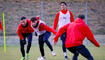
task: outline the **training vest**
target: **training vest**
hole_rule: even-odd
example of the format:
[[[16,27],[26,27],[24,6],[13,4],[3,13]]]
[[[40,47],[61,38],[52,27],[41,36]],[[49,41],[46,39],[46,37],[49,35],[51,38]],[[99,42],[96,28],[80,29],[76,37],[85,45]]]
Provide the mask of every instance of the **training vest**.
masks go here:
[[[46,31],[47,30],[39,31],[39,27],[41,23],[45,23],[44,24],[46,23],[40,20],[37,28],[35,28],[35,33],[36,31],[37,35],[41,35],[45,33]]]
[[[58,29],[67,24],[70,23],[70,14],[68,10],[66,14],[64,14],[60,11],[59,19],[58,26],[59,24]]]

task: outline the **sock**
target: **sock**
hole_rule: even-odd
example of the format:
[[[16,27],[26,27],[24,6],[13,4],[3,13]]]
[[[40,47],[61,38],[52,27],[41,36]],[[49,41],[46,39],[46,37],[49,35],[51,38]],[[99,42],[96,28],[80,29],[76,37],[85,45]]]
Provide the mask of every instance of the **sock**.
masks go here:
[[[53,53],[55,51],[50,51]]]
[[[44,58],[45,60],[45,56],[41,56]]]
[[[68,53],[64,52],[64,56],[67,56],[67,54]]]

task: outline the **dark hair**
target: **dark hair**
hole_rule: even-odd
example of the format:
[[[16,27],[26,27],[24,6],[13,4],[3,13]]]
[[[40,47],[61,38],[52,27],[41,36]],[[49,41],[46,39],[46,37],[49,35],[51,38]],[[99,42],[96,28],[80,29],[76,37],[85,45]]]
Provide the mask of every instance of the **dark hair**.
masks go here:
[[[85,16],[82,14],[81,13],[78,17],[78,18],[85,19]]]
[[[60,6],[61,4],[65,4],[67,6],[66,2],[60,2]]]
[[[23,16],[22,18],[21,16],[21,20],[25,19],[27,18]]]
[[[32,23],[33,21],[37,21],[37,18],[36,17],[32,17],[31,19]]]

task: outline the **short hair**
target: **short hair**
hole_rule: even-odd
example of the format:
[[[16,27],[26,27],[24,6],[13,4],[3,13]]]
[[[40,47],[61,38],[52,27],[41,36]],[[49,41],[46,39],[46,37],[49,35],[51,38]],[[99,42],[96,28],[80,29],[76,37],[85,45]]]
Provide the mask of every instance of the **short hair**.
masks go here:
[[[77,16],[79,17],[77,18],[85,19],[85,16],[83,14],[81,14]]]
[[[27,18],[23,16],[22,18],[21,16],[21,20],[25,19]]]
[[[32,22],[37,21],[37,18],[36,17],[32,17],[31,20]]]
[[[60,2],[60,6],[61,4],[65,4],[67,6],[66,2]]]

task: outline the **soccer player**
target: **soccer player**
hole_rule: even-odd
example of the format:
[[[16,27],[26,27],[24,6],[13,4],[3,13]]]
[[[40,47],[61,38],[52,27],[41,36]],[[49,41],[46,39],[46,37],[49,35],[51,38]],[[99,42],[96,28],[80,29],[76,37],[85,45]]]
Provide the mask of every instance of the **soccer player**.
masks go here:
[[[60,4],[61,10],[57,13],[54,21],[53,27],[56,31],[57,25],[59,25],[58,28],[59,29],[60,28],[68,23],[75,21],[74,20],[74,18],[72,12],[67,9],[67,5],[66,2],[61,2]],[[60,38],[61,38],[62,42],[62,49],[64,53],[64,56],[65,60],[68,59],[65,46],[66,34],[66,32],[62,34]]]
[[[31,26],[31,20],[26,19],[26,17],[22,17],[19,25],[17,31],[17,33],[20,39],[20,48],[22,55],[21,60],[25,60],[25,51],[24,46],[26,43],[26,37],[28,41],[26,53],[26,57],[30,56],[29,55],[29,52],[31,47],[32,39],[32,32],[34,32],[34,30]]]
[[[38,17],[33,17],[31,18],[32,24],[32,25],[36,33],[36,35],[40,36],[39,37],[38,42],[39,40],[39,46],[42,57],[39,58],[39,60],[41,59],[42,60],[46,59],[45,58],[44,48],[44,44],[45,42],[51,51],[52,53],[52,55],[56,56],[56,55],[54,51],[52,46],[48,40],[49,36],[50,38],[51,32],[54,34],[56,34],[56,31],[53,29],[49,27],[42,21],[41,20],[39,21]]]
[[[0,29],[3,33],[3,29],[1,21],[0,22]]]
[[[90,29],[85,23],[83,20],[85,18],[84,15],[79,15],[75,22],[69,23],[60,28],[55,37],[54,38],[54,43],[56,44],[58,40],[58,39],[63,33],[67,32],[67,37],[65,43],[66,48],[75,55],[73,56],[72,60],[78,60],[78,57],[79,53],[83,56],[89,60],[94,60],[93,57],[88,50],[83,44],[83,41],[86,36],[88,40],[93,43],[96,47],[100,47],[99,43],[97,42],[92,33]]]

